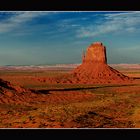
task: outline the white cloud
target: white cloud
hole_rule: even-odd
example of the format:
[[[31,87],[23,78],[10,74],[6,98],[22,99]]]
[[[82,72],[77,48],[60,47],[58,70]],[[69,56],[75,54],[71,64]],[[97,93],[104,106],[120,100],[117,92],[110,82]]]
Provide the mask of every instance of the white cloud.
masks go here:
[[[32,20],[32,19],[41,15],[47,14],[49,13],[43,12],[14,12],[14,15],[13,12],[10,13],[12,13],[10,17],[9,18],[4,20],[0,22],[0,33],[8,32],[14,29],[18,26],[19,26],[24,23]]]
[[[97,36],[103,34],[114,32],[132,32],[130,33],[137,31],[139,31],[139,29],[137,28],[140,24],[140,12],[125,12],[127,13],[123,12],[125,13],[115,13],[111,14],[105,13],[103,19],[104,20],[97,24],[94,24],[88,25],[77,30],[77,37],[92,37]]]

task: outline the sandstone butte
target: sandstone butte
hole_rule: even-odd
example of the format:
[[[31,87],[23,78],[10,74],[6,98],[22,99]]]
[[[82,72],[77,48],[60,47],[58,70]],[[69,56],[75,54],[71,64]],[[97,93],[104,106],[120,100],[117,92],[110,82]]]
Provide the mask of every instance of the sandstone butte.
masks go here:
[[[71,75],[66,75],[62,77],[58,77],[54,80],[55,79],[51,80],[54,82],[55,81],[58,83],[72,83],[76,84],[77,83],[86,84],[103,83],[119,83],[130,82],[134,79],[128,77],[116,70],[109,66],[107,63],[106,47],[100,42],[94,42],[96,43],[92,43],[87,49],[85,53],[83,53],[82,58],[82,64],[75,69],[69,74]]]

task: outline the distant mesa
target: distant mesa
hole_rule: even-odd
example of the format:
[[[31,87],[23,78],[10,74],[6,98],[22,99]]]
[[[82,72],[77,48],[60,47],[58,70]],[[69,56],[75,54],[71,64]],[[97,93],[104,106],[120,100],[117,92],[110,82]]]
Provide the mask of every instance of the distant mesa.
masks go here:
[[[132,79],[109,66],[107,63],[106,47],[104,46],[102,42],[93,42],[86,50],[86,52],[83,52],[82,57],[82,64],[72,71],[72,73],[68,76],[67,74],[64,78],[62,77],[57,78],[57,83],[72,83],[76,84],[77,83],[86,84],[103,83],[113,83],[128,82],[132,81]]]

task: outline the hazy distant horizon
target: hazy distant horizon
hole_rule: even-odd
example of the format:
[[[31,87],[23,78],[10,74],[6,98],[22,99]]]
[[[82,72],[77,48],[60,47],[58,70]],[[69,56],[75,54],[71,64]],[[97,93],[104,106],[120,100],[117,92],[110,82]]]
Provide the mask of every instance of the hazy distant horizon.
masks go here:
[[[55,12],[51,11],[47,12],[42,11],[36,12],[28,11],[22,12],[18,11],[8,12],[2,12],[1,10],[0,15],[0,66],[13,65],[45,65],[68,64],[74,64],[81,63],[81,59],[82,51],[86,49],[90,44],[97,41],[101,41],[106,47],[107,53],[107,58],[108,64],[140,64],[140,38],[139,40],[140,32],[140,11],[116,12]]]
[[[11,66],[16,66],[14,67],[19,66],[54,66],[61,65],[59,66],[68,65],[79,65],[83,63],[68,63],[70,64],[64,63],[57,63],[55,64],[43,64],[29,65],[0,65],[0,67]],[[140,65],[140,63],[108,63],[108,65]]]

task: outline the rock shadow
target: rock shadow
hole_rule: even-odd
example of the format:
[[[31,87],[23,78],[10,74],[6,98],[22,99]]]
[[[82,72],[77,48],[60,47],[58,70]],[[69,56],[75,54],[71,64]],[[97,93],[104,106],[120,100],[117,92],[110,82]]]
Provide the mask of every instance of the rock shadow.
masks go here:
[[[50,94],[49,90],[36,90],[30,89],[31,92],[37,94]]]
[[[114,87],[118,87],[131,86],[135,86],[135,84],[130,84],[132,85],[110,85],[104,86],[90,87],[84,87],[70,88],[66,88],[52,89],[44,89],[38,90],[30,89],[33,93],[40,94],[52,94],[49,92],[54,91],[77,91],[84,90],[88,90],[92,89],[90,90],[94,89],[103,88]]]

